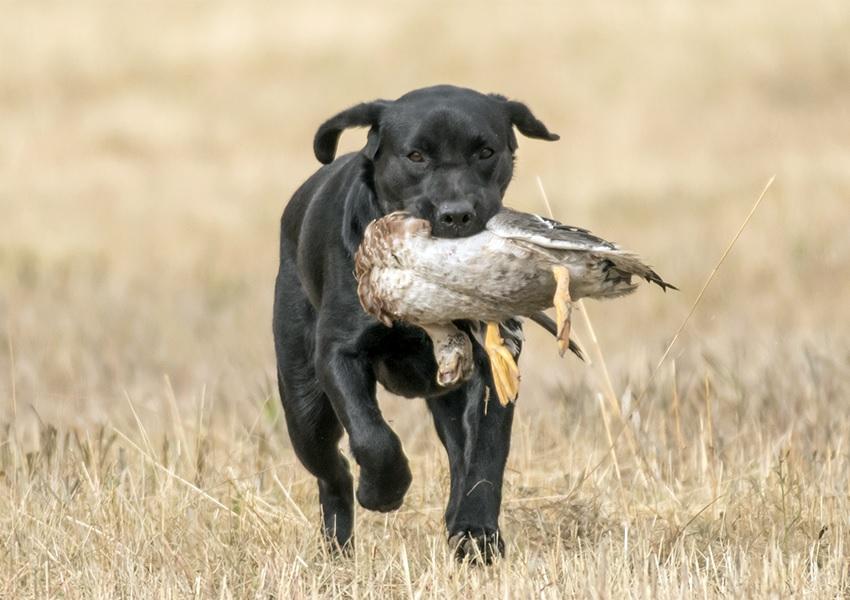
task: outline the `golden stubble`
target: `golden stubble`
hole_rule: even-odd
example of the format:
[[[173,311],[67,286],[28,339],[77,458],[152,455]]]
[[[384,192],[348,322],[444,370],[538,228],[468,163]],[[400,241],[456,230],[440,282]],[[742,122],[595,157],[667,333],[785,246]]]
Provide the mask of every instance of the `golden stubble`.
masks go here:
[[[837,596],[847,594],[847,545],[850,240],[845,231],[850,217],[850,53],[846,42],[850,13],[845,2],[684,4],[656,1],[638,6],[491,3],[345,4],[18,3],[5,6],[0,33],[0,597],[498,596],[539,597]],[[572,319],[576,335],[592,345],[589,364],[558,356],[550,338],[529,325],[502,516],[509,557],[488,570],[454,565],[444,542],[442,515],[449,472],[423,403],[382,395],[382,407],[405,444],[416,478],[402,510],[389,516],[358,512],[356,558],[332,561],[318,543],[316,486],[289,449],[277,398],[270,318],[280,212],[291,193],[318,165],[310,151],[318,123],[352,103],[439,82],[462,84],[524,100],[562,140],[553,144],[521,138],[516,173],[506,203],[544,213],[535,177],[544,180],[555,216],[635,249],[682,292],[664,294],[648,287],[621,301],[584,304],[585,316]],[[660,369],[655,368],[765,181],[775,173],[776,183],[720,268]],[[363,130],[344,134],[343,151],[363,145]]]

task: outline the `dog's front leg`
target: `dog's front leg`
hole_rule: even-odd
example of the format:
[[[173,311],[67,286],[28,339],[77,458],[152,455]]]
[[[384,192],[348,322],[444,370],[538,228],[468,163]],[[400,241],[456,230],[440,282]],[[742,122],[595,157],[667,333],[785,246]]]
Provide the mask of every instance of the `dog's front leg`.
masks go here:
[[[489,394],[479,386],[471,385],[467,387],[465,408],[463,417],[465,470],[460,494],[449,530],[450,542],[455,548],[459,559],[467,557],[488,563],[497,556],[504,554],[504,544],[498,523],[501,506],[504,470],[509,453],[514,404],[503,406],[495,399],[495,393]]]
[[[479,372],[464,387],[441,396],[428,399],[429,408],[433,415],[438,434],[448,453],[451,481],[451,492],[445,515],[447,530],[458,559],[468,558],[488,563],[504,552],[504,544],[498,524],[501,504],[503,476],[510,445],[510,436],[514,405],[501,406],[492,393],[489,399],[484,379]]]
[[[364,508],[384,512],[398,509],[411,482],[411,473],[400,440],[383,418],[376,401],[376,380],[370,364],[361,353],[338,343],[322,344],[316,366],[322,387],[330,399],[337,414],[349,436],[351,451],[360,468],[359,480],[356,495],[358,501]]]
[[[491,391],[494,387],[488,356],[479,343],[474,345],[475,373],[464,386],[451,392],[427,399],[440,438],[446,449],[450,465],[451,490],[445,516],[450,542],[455,549],[457,558],[487,562],[504,553],[504,545],[499,526],[504,471],[510,448],[510,439],[514,408],[513,404],[501,405]],[[514,321],[502,324],[501,335],[511,339],[514,359],[518,358],[522,340],[520,323]]]

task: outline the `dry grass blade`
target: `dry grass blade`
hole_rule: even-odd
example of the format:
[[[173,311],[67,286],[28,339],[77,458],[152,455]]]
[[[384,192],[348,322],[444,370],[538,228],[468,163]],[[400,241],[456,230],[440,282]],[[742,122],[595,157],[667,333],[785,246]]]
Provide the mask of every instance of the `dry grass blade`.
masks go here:
[[[147,450],[147,454],[149,458],[153,459],[155,453],[150,439],[138,413],[136,410],[128,392],[124,389],[124,394],[125,398],[133,416],[138,429]],[[116,431],[120,435],[124,435],[119,432],[116,429]]]
[[[295,502],[291,495],[289,490],[285,487],[275,473],[273,479],[275,483],[301,520],[301,521],[310,526],[310,521],[303,512],[299,505]]]
[[[14,348],[13,344],[11,323],[10,320],[7,324],[7,343],[9,358],[9,371],[11,392],[10,394],[12,421],[14,422],[17,417],[17,404],[16,381],[16,372]]]
[[[685,523],[678,527],[667,543],[667,550],[665,554],[669,557],[673,547],[690,525],[691,525],[703,514],[720,500],[722,495],[716,496],[709,502],[703,506],[686,521]]]
[[[604,398],[602,394],[597,394],[598,401],[603,424],[610,449],[610,454],[618,484],[622,492],[622,478],[619,463],[617,456],[609,421]]]
[[[237,513],[223,504],[218,500],[200,488],[159,463],[155,459],[136,444],[128,437],[119,430],[113,427],[113,431],[142,456],[147,461],[153,466],[175,480],[182,484],[219,508],[224,510],[233,516],[238,516]]]
[[[180,450],[180,455],[185,461],[190,461],[190,448],[186,432],[178,405],[177,399],[169,375],[163,377],[166,390],[165,396],[173,424],[174,433],[182,447]]]
[[[644,468],[645,460],[642,455],[636,438],[624,416],[611,380],[605,357],[588,312],[582,300],[578,300],[576,304],[580,313],[581,313],[595,351],[595,361],[589,361],[589,366],[598,366],[604,395],[610,405],[610,409],[617,417],[620,422],[621,428],[618,435],[624,431],[628,431],[627,438],[631,452],[644,478],[648,476],[648,470]],[[623,486],[614,441],[611,436],[610,425],[605,412],[604,405],[600,403],[607,437],[612,445],[610,452],[619,484]],[[550,218],[556,219],[541,177],[537,175],[536,182]]]
[[[706,279],[686,316],[674,334],[639,395],[635,401],[634,405],[626,417],[623,425],[615,436],[613,444],[615,445],[627,427],[628,421],[639,408],[649,389],[651,384],[670,353],[672,349],[697,309],[707,289],[713,280],[758,208],[775,179],[775,174],[768,181],[747,215]],[[593,473],[605,461],[604,456],[593,468],[588,475]]]
[[[777,177],[773,175],[768,181],[747,215],[708,276],[691,306],[686,316],[675,333],[655,367],[647,383],[647,388],[653,380],[664,363],[701,302],[706,291],[714,279],[721,266],[725,261],[758,208]],[[638,402],[646,392],[646,388],[638,398]]]

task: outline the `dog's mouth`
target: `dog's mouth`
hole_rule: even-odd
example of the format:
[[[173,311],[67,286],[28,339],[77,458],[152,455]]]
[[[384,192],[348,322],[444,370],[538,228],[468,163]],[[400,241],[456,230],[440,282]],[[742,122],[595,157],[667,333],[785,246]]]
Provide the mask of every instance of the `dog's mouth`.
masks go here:
[[[491,194],[481,191],[460,195],[461,199],[441,200],[421,196],[404,201],[404,211],[412,218],[426,220],[430,225],[430,233],[433,237],[453,239],[473,236],[485,230],[487,221],[501,209],[501,199],[489,198]]]

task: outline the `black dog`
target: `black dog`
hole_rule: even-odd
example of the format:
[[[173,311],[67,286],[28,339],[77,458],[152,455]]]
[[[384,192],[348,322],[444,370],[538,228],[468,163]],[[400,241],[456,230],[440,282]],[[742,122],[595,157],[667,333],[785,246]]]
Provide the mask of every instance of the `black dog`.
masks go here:
[[[401,208],[430,221],[435,236],[460,237],[478,233],[501,206],[503,196],[512,176],[516,141],[513,126],[526,136],[547,140],[559,139],[521,103],[452,86],[437,86],[410,92],[397,100],[362,103],[338,114],[320,126],[314,140],[314,153],[324,165],[298,189],[284,211],[281,224],[280,269],[276,280],[273,324],[280,390],[291,442],[300,461],[317,478],[325,536],[345,548],[350,543],[353,525],[353,479],[338,446],[344,428],[350,438],[351,451],[360,468],[356,500],[367,509],[387,512],[400,507],[412,477],[399,439],[386,423],[376,402],[376,382],[400,396],[425,398],[450,461],[451,489],[445,516],[449,537],[456,544],[458,556],[482,556],[487,561],[504,550],[498,527],[503,473],[509,449],[513,407],[485,401],[492,383],[486,353],[475,343],[475,368],[471,377],[451,390],[438,386],[430,339],[420,329],[398,323],[389,329],[363,311],[357,298],[352,259],[368,222]],[[367,145],[360,151],[334,159],[339,135],[347,127],[369,127]],[[512,337],[518,355],[521,336],[518,323],[508,324],[503,333]]]

